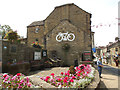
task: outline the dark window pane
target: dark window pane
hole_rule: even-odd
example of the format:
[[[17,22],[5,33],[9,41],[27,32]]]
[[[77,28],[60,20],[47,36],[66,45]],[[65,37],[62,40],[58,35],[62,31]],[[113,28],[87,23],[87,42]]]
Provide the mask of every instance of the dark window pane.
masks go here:
[[[15,54],[16,50],[16,46],[11,46],[11,52],[14,52]]]

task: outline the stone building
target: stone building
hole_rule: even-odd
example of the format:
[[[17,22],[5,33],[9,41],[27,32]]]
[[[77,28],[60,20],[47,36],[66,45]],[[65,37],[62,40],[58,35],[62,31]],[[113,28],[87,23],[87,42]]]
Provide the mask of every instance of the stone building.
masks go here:
[[[110,57],[109,62],[111,65],[115,65],[114,58],[115,57],[119,57],[120,60],[120,41],[118,41],[120,40],[116,41],[112,43],[111,43],[108,45],[107,46],[108,52],[109,50]]]
[[[2,71],[2,38],[0,34],[0,74]]]
[[[42,68],[41,69],[43,68],[44,60],[42,58],[42,50],[38,48],[30,47],[29,47],[25,44],[23,42],[23,44],[16,42],[10,42],[7,40],[4,39],[0,41],[2,43],[1,48],[2,48],[2,52],[0,54],[2,53],[2,57],[1,55],[2,61],[2,68],[3,66],[2,70],[3,72],[7,72],[9,71],[8,67],[11,66],[9,67],[14,66],[16,66],[17,69],[17,66],[22,65],[20,66],[25,65],[26,65],[27,62],[27,66],[29,64],[31,69],[34,68],[38,69]],[[25,68],[21,68],[22,70]],[[19,70],[16,72],[20,72]],[[16,68],[15,72],[17,70]]]
[[[2,60],[2,38],[0,38],[0,63]]]
[[[44,45],[44,49],[47,49],[48,57],[53,58],[59,58],[64,61],[64,65],[74,65],[77,61],[79,65],[79,62],[82,60],[89,60],[93,59],[91,57],[92,53],[91,53],[93,45],[95,45],[91,42],[95,39],[92,38],[94,34],[92,33],[91,28],[91,14],[83,10],[74,4],[73,3],[71,4],[67,4],[60,6],[55,7],[55,8],[45,20],[41,21],[36,21],[27,26],[27,42],[28,46],[31,46],[32,43],[36,41],[43,45]],[[83,54],[86,53],[88,54]]]

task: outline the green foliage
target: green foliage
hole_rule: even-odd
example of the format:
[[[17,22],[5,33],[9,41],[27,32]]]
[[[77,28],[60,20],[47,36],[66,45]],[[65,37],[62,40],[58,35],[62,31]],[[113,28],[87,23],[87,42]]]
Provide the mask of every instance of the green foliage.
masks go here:
[[[4,38],[4,39],[8,39],[9,41],[13,40],[17,40],[18,39],[18,35],[16,31],[10,30],[11,31],[7,32]]]
[[[11,30],[12,30],[10,26],[9,25],[5,25],[1,26],[0,24],[0,36],[1,34],[3,39],[8,31],[9,32]]]
[[[115,41],[118,41],[119,39],[119,37],[115,37]]]

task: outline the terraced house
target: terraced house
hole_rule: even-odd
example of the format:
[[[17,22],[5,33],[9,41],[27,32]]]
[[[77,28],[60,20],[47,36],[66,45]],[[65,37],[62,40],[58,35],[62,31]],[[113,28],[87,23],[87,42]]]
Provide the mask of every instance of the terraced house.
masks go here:
[[[71,4],[67,4],[55,7],[55,8],[45,20],[41,21],[36,21],[27,26],[27,43],[30,47],[33,42],[37,41],[41,44],[44,45],[44,49],[47,49],[48,57],[53,58],[60,58],[64,63],[62,64],[67,65],[73,65],[76,63],[78,63],[83,60],[89,60],[93,59],[91,58],[92,52],[91,54],[93,42],[94,39],[93,38],[94,33],[91,30],[91,14],[83,10],[74,4],[73,3]]]

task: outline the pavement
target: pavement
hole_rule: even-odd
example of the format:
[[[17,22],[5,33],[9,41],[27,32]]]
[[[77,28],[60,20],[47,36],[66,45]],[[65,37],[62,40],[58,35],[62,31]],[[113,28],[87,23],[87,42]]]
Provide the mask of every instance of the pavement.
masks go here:
[[[120,90],[120,86],[119,88],[120,84],[120,80],[119,82],[120,78],[120,73],[119,75],[120,71],[120,68],[118,67],[113,66],[105,64],[104,65],[102,72],[102,76],[101,81],[98,87],[98,88],[103,89],[103,88],[107,90],[112,89],[116,90]]]

